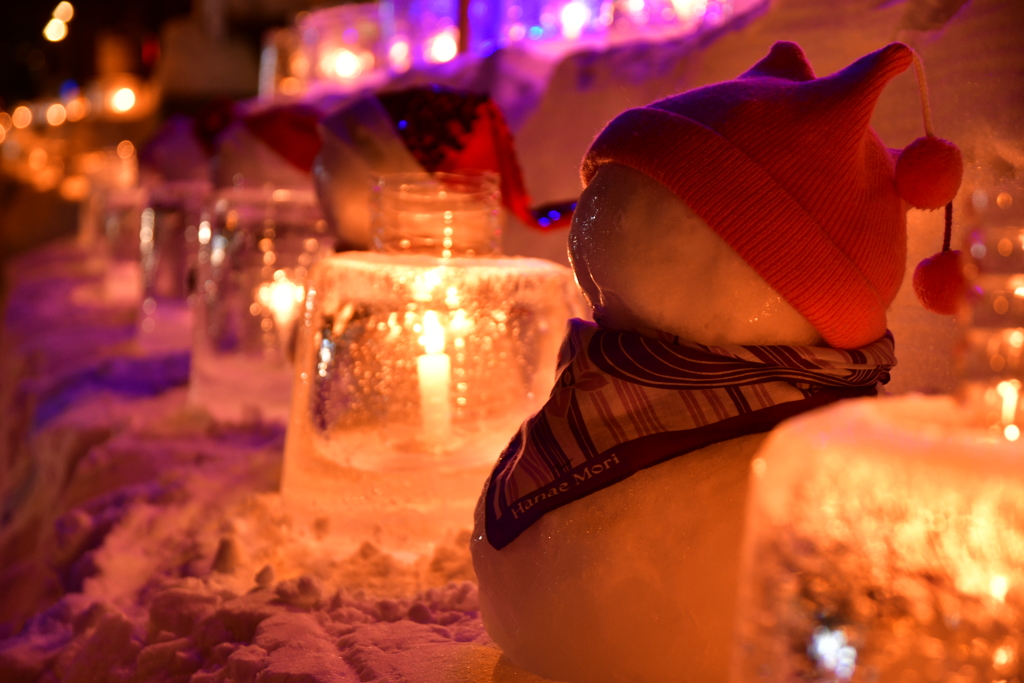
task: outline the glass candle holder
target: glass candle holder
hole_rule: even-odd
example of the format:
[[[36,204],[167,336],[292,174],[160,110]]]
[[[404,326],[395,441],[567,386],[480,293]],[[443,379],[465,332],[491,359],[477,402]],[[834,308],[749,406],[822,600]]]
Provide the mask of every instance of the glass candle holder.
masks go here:
[[[733,683],[870,681],[893,683],[912,681],[1010,681],[1021,677],[1024,613],[1024,473],[1021,447],[977,428],[952,397],[908,395],[894,398],[847,401],[791,419],[772,432],[751,465],[732,679]]]
[[[1020,400],[1024,377],[1024,243],[1024,194],[1017,191],[998,190],[992,193],[975,191],[968,216],[976,223],[962,252],[964,273],[970,286],[959,317],[963,332],[959,356],[960,394],[977,425],[988,429],[993,434],[1014,442],[1020,439],[1024,413]]]
[[[312,191],[239,187],[216,191],[198,229],[198,289],[189,394],[190,401],[203,406],[218,419],[235,422],[260,417],[277,422],[287,422],[292,378],[291,362],[295,331],[302,309],[308,268],[332,250],[333,242]]]
[[[491,172],[472,173],[402,173],[379,176],[373,186],[373,241],[375,250],[386,253],[426,254],[448,258],[455,256],[482,256],[496,254],[500,249],[501,227],[501,204],[499,175]]]
[[[490,189],[472,202],[463,198],[460,208],[440,209],[451,197],[427,201],[418,184],[415,192],[399,193],[396,205],[381,202],[379,252],[349,252],[326,258],[314,267],[298,342],[292,415],[288,432],[282,490],[287,505],[294,511],[327,520],[338,542],[355,545],[367,539],[398,553],[423,553],[459,530],[472,528],[472,509],[491,466],[523,420],[543,403],[554,381],[557,354],[567,319],[583,312],[571,270],[546,260],[498,257],[493,226],[493,194]],[[423,202],[430,220],[411,220],[408,213]],[[491,256],[442,256],[445,251]],[[443,183],[434,183],[435,193],[445,192]],[[446,237],[460,236],[446,247]]]

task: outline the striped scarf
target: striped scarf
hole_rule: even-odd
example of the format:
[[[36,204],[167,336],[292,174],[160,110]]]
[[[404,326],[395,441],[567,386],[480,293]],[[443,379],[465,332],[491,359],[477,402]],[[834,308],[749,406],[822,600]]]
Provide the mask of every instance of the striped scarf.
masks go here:
[[[501,456],[492,473],[486,492],[486,531],[489,542],[497,549],[504,547],[547,512],[620,481],[639,470],[717,442],[769,430],[791,416],[844,398],[877,395],[877,383],[886,383],[896,361],[891,333],[865,347],[848,351],[822,347],[766,346],[704,346],[664,334],[659,340],[633,332],[605,330],[577,318],[571,322],[560,352],[558,378],[545,407],[525,422]]]

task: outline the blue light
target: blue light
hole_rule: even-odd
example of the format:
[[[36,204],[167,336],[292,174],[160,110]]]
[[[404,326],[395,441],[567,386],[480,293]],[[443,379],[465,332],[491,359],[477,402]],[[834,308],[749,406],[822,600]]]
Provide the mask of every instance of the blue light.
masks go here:
[[[540,217],[537,222],[542,227],[546,227],[550,225],[550,220],[546,217]]]
[[[63,82],[60,87],[60,97],[63,99],[71,99],[79,94],[79,88],[77,84],[74,80],[69,79]]]
[[[408,125],[408,121],[404,120],[399,120],[401,121],[398,121],[397,125],[400,130],[404,130],[406,129]]]
[[[542,27],[538,26],[534,26],[529,29],[528,35],[530,39],[536,40],[542,37],[544,31]]]
[[[552,220],[556,221],[561,218],[561,214],[556,210],[552,210],[548,212],[548,217]]]

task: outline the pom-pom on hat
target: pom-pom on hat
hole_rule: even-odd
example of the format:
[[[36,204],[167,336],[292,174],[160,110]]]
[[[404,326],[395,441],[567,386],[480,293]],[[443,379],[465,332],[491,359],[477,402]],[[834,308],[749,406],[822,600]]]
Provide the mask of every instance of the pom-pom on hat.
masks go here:
[[[895,43],[862,58],[832,76],[816,78],[800,47],[793,43],[779,41],[765,58],[737,79],[700,88],[618,115],[596,139],[584,160],[581,173],[585,186],[604,163],[619,163],[649,175],[673,191],[816,328],[831,346],[846,349],[861,347],[881,337],[886,331],[886,310],[895,297],[904,276],[907,242],[903,201],[915,201],[897,191],[895,159],[868,124],[883,86],[913,63],[915,56],[909,47]],[[913,158],[907,173],[910,187],[924,188],[929,203],[949,201],[959,185],[959,169],[935,168],[927,159]],[[934,188],[955,175],[956,183]]]

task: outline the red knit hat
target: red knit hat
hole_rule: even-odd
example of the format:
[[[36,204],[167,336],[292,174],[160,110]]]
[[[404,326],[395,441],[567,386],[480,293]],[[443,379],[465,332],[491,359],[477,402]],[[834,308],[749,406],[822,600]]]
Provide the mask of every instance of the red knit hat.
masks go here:
[[[596,139],[583,162],[582,177],[586,186],[602,164],[616,162],[651,176],[673,191],[836,348],[851,349],[868,344],[885,334],[887,310],[903,280],[907,247],[905,210],[895,184],[895,159],[868,124],[883,86],[912,63],[914,53],[903,44],[892,44],[825,78],[816,78],[801,49],[794,43],[778,42],[764,59],[737,79],[696,89],[617,116]],[[956,176],[955,185],[939,206],[951,200],[959,185],[960,169],[938,175]],[[923,185],[930,186],[928,170]]]

